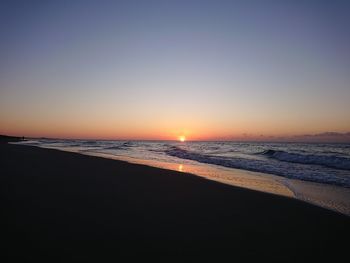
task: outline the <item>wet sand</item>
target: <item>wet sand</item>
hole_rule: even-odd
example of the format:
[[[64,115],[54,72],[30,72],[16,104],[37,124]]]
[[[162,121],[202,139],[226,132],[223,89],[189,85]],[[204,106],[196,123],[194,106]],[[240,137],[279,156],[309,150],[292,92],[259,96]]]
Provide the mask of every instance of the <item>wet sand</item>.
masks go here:
[[[4,243],[2,257],[7,258],[1,262],[27,261],[32,260],[47,262],[90,262],[140,259],[166,262],[173,261],[232,261],[265,260],[285,262],[327,260],[338,262],[347,257],[347,239],[350,233],[350,218],[340,214],[293,199],[222,184],[184,173],[124,162],[60,151],[20,145],[12,145],[0,141],[1,165],[0,187],[2,211],[1,238]]]

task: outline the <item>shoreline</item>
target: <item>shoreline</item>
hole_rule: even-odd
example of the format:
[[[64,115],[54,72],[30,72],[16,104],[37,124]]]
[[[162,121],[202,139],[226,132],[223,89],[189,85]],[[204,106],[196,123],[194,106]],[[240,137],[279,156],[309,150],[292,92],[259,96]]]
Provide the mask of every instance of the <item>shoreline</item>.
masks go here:
[[[1,198],[4,205],[3,241],[7,240],[6,251],[14,258],[29,259],[46,259],[59,258],[63,261],[91,261],[95,259],[125,256],[133,257],[137,253],[153,259],[227,259],[254,259],[285,260],[288,254],[288,260],[293,261],[301,257],[312,259],[319,258],[340,259],[346,255],[346,244],[341,241],[350,235],[350,220],[347,216],[294,199],[255,191],[223,184],[185,173],[61,151],[36,147],[0,143],[1,153]]]
[[[212,181],[224,184],[262,192],[296,199],[331,211],[346,215],[350,217],[350,190],[338,186],[328,185],[312,182],[286,178],[275,175],[264,173],[254,172],[246,170],[222,167],[218,168],[213,165],[201,165],[202,170],[197,168],[199,167],[184,169],[190,165],[181,165],[181,169],[175,164],[174,166],[164,162],[154,162],[130,157],[116,156],[100,153],[70,151],[75,153],[115,160],[128,162],[128,163],[144,165],[157,168],[188,173]],[[336,203],[332,200],[336,198]],[[64,149],[57,149],[64,151]]]
[[[312,182],[285,178],[270,174],[255,172],[239,169],[220,167],[219,168],[214,165],[203,165],[203,169],[194,168],[194,172],[190,172],[191,168],[186,171],[184,166],[181,167],[184,171],[162,164],[156,164],[139,159],[133,158],[120,158],[121,156],[112,157],[104,154],[82,153],[87,155],[122,161],[135,164],[140,164],[158,168],[182,172],[188,173],[211,181],[242,188],[291,198],[335,212],[345,215],[350,217],[350,189],[344,188],[338,186],[328,185]]]
[[[294,198],[310,204],[346,215],[350,217],[350,190],[342,187],[292,179],[271,174],[231,168],[219,167],[215,165],[205,164],[190,164],[171,163],[153,160],[147,160],[119,155],[119,156],[110,154],[86,151],[82,152],[72,148],[49,147],[35,146],[46,149],[54,149],[66,152],[70,152],[90,156],[100,157],[115,160],[129,162],[127,163],[146,165],[152,167],[182,172],[186,172],[199,177],[209,180],[237,187],[242,187],[247,189],[259,191],[276,195]]]

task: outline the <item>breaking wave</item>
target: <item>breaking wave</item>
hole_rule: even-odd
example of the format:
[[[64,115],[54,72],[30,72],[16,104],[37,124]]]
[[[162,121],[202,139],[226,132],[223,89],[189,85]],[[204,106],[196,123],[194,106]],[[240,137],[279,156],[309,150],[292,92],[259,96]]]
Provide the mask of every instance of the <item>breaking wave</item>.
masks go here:
[[[320,165],[333,168],[346,170],[350,170],[350,159],[342,157],[322,155],[312,155],[304,154],[290,153],[283,151],[271,150],[267,150],[261,153],[270,158],[276,159],[280,161],[287,162],[298,163],[303,164]]]
[[[234,168],[247,170],[257,172],[267,173],[285,177],[288,178],[334,185],[345,187],[350,187],[350,177],[343,174],[343,172],[335,170],[329,171],[325,168],[324,170],[315,169],[311,166],[303,163],[287,162],[277,160],[273,161],[258,159],[251,159],[240,157],[227,157],[208,155],[190,151],[174,146],[170,146],[165,152],[167,155],[183,159],[191,160],[203,163],[217,165],[230,168]],[[268,155],[272,155],[274,154],[270,149],[263,154]]]

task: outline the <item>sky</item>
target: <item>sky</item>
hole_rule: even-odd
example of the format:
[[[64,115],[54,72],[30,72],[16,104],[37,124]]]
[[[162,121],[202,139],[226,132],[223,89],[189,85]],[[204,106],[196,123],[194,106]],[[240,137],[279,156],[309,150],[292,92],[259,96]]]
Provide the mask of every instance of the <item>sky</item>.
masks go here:
[[[347,1],[190,1],[73,1],[15,1],[0,1],[0,134],[24,136],[67,138],[128,139],[175,139],[181,136],[194,140],[207,140],[284,137],[320,134],[329,132],[346,133],[350,131],[350,5]]]

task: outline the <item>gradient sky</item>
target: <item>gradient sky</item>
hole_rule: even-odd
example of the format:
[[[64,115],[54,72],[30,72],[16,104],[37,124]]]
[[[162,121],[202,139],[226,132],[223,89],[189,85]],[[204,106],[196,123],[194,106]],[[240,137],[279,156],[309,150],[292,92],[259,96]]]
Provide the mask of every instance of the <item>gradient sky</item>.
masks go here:
[[[345,1],[137,1],[0,1],[0,134],[73,138],[157,139],[173,139],[180,135],[184,135],[191,139],[233,139],[245,136],[286,136],[327,132],[350,132],[350,4]]]

